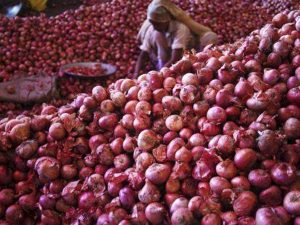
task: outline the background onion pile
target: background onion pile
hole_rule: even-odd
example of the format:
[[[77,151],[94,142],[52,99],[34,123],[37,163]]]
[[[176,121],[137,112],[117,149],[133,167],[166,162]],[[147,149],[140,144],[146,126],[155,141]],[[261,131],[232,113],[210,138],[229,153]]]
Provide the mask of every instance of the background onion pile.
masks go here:
[[[111,79],[98,84],[106,86],[116,79],[132,73],[138,52],[138,44],[136,37],[138,30],[145,18],[146,8],[150,1],[138,1],[132,2],[120,0],[114,0],[104,3],[97,1],[88,1],[84,2],[87,6],[82,6],[78,9],[67,11],[60,15],[49,18],[44,16],[8,19],[0,16],[0,30],[1,34],[0,45],[0,77],[4,80],[12,79],[13,74],[20,76],[27,73],[33,75],[41,71],[54,76],[61,65],[71,62],[88,61],[99,61],[111,63],[118,67],[118,73]],[[173,1],[188,12],[197,21],[211,27],[219,35],[220,43],[232,42],[248,34],[255,29],[259,28],[271,18],[271,12],[268,14],[265,8],[246,1],[232,0],[224,2],[216,1]],[[59,87],[63,98],[52,102],[52,104],[59,106],[73,99],[75,94],[82,92],[89,93],[95,82],[61,79]],[[0,106],[0,112],[17,109],[23,109],[19,105],[3,103]],[[280,5],[280,9],[288,9]]]
[[[177,63],[160,71],[152,71],[140,76],[137,80],[119,79],[106,88],[98,85],[92,88],[91,94],[79,94],[72,103],[58,107],[44,104],[40,113],[32,116],[20,115],[13,119],[5,118],[0,121],[0,224],[114,224],[199,224],[203,225],[240,224],[272,225],[277,224],[300,224],[300,180],[298,175],[300,142],[300,11],[291,11],[287,14],[281,13],[272,18],[272,22],[253,32],[242,41],[210,49],[194,54],[187,54]]]

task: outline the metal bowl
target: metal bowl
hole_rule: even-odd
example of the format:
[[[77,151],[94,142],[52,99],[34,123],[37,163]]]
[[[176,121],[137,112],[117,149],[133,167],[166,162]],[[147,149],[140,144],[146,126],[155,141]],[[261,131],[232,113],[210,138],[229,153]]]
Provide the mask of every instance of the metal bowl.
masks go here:
[[[65,75],[74,77],[83,78],[95,78],[106,77],[112,75],[116,72],[116,67],[112,65],[104,63],[88,62],[82,62],[78,63],[75,63],[67,64],[63,66],[61,66],[60,71],[61,72]],[[75,67],[83,67],[92,68],[97,65],[99,65],[100,63],[101,67],[106,71],[102,74],[96,74],[92,76],[88,75],[81,74],[77,74],[66,71],[68,68]]]

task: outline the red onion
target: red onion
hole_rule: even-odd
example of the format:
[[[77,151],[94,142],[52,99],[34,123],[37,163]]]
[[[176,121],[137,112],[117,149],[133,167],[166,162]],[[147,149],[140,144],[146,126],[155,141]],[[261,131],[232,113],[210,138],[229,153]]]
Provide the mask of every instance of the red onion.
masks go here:
[[[188,224],[192,224],[194,223],[194,219],[192,213],[186,208],[178,208],[172,215],[171,220],[173,225]]]
[[[271,170],[271,175],[272,179],[276,184],[283,185],[288,185],[295,181],[296,177],[296,168],[292,165],[285,163],[281,163],[281,162],[274,165]]]
[[[19,205],[15,204],[13,205],[11,205],[6,209],[5,216],[6,221],[12,224],[20,224],[23,220],[25,216],[25,214],[21,207]]]
[[[226,179],[222,177],[217,177],[219,176],[211,178],[209,182],[211,190],[215,193],[215,194],[220,195],[224,189],[230,189],[231,187],[231,186],[230,182]]]
[[[256,162],[257,158],[255,151],[249,148],[244,148],[246,149],[241,149],[237,151],[234,157],[234,162],[237,168],[243,170],[247,170],[251,169]]]
[[[261,169],[257,169],[250,171],[250,173],[248,175],[248,179],[251,185],[258,188],[264,189],[268,188],[271,184],[271,178],[270,174],[266,171]]]
[[[197,88],[193,85],[186,85],[182,87],[179,94],[180,99],[183,103],[190,104],[194,103],[198,98],[198,92]]]
[[[284,127],[283,127],[285,135],[289,138],[292,139],[296,139],[300,137],[300,129],[299,131],[300,125],[300,120],[299,120],[295,118],[290,118],[284,123]]]
[[[237,169],[234,164],[232,160],[227,159],[227,160],[221,162],[217,164],[216,168],[216,172],[218,175],[227,179],[230,179],[236,176],[237,172]]]
[[[147,204],[151,203],[152,202],[156,202],[160,200],[161,195],[157,187],[150,182],[151,181],[146,180],[146,182],[143,188],[139,191],[138,196],[139,200],[144,203]]]
[[[264,204],[270,206],[276,206],[280,204],[281,204],[282,200],[282,192],[279,187],[273,185],[266,189],[262,191],[259,195],[259,201]]]
[[[285,209],[287,210],[287,212],[295,216],[298,216],[300,214],[299,201],[300,192],[298,191],[289,191],[284,198],[283,204]]]
[[[213,78],[213,70],[211,68],[205,67],[197,71],[197,75],[199,80],[199,84],[201,85],[205,85],[209,83]]]
[[[220,216],[214,213],[211,213],[206,215],[202,218],[201,223],[201,225],[220,225],[222,224],[222,220],[221,220]]]
[[[35,164],[35,169],[38,174],[40,179],[43,181],[55,180],[59,175],[60,171],[60,166],[59,162],[55,159],[51,157],[42,157],[38,159]]]
[[[164,220],[166,216],[166,210],[164,206],[160,203],[156,202],[148,204],[145,210],[145,214],[148,221],[149,220],[152,223],[150,224],[156,225],[161,224]]]
[[[207,119],[211,122],[217,123],[221,123],[225,122],[227,117],[225,111],[225,110],[220,107],[216,106],[215,106],[211,108],[210,108],[207,113]]]
[[[127,187],[123,188],[122,188],[119,193],[119,196],[121,204],[124,207],[130,209],[134,206],[135,202],[135,198],[136,196],[134,192],[131,188]]]
[[[257,140],[257,145],[260,151],[266,156],[270,157],[276,155],[280,148],[281,144],[281,140],[278,135],[274,132],[270,130],[266,130],[262,132],[260,136]]]
[[[171,111],[171,112],[175,111],[179,111],[182,107],[182,104],[179,98],[171,96],[166,96],[162,98],[162,101],[163,107]]]
[[[254,193],[249,191],[241,192],[237,199],[233,202],[233,208],[235,213],[239,216],[247,216],[251,214],[251,213],[254,209],[257,203],[257,199],[255,194]]]
[[[155,133],[153,131],[149,130],[143,130],[138,136],[137,142],[138,146],[139,147],[143,150],[147,150],[146,151],[151,149],[156,145],[157,141],[157,137]]]
[[[171,172],[171,168],[165,164],[161,164],[155,163],[148,167],[145,173],[146,178],[154,184],[161,184],[166,182]]]
[[[278,71],[274,69],[270,69],[272,70],[266,70],[263,75],[263,81],[268,84],[270,85],[274,85],[278,82],[279,78],[280,75]]]
[[[99,102],[101,102],[105,99],[107,98],[107,94],[105,88],[104,88],[101,86],[95,86],[92,90],[92,95],[95,99],[96,100]]]
[[[243,176],[236,176],[238,177],[234,177],[231,181],[231,185],[232,183],[233,188],[241,191],[248,190],[250,190],[250,184],[247,178]]]
[[[14,191],[11,189],[2,189],[0,192],[0,201],[2,204],[3,205],[8,206],[12,204],[13,204],[14,200]]]
[[[165,78],[163,82],[163,86],[165,90],[170,91],[173,89],[176,84],[176,82],[175,78],[171,77],[166,77],[168,78]]]
[[[118,118],[116,114],[112,113],[113,114],[106,115],[100,118],[98,122],[99,127],[103,129],[110,130],[110,131],[114,129],[118,122]]]
[[[161,88],[163,82],[163,78],[161,73],[154,71],[149,71],[151,72],[147,73],[146,78],[149,83],[150,88],[153,90],[155,90]]]
[[[166,120],[166,125],[169,130],[174,131],[178,131],[182,129],[183,127],[183,122],[181,117],[177,115],[173,115],[169,116]]]

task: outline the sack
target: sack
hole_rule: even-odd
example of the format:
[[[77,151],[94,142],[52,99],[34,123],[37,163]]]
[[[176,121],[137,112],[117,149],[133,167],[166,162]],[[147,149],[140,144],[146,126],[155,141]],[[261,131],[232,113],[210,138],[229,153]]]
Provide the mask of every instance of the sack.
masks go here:
[[[40,103],[48,101],[58,96],[57,83],[57,78],[46,75],[41,75],[33,76],[21,78],[14,80],[0,83],[0,101],[5,101],[18,103],[25,104],[36,103]]]

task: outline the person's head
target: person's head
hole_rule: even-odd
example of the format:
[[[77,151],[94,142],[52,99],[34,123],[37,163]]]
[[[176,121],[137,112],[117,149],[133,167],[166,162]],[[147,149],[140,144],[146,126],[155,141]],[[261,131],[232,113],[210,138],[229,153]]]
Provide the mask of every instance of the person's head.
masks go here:
[[[171,19],[171,15],[170,14],[164,7],[160,6],[161,7],[150,7],[148,8],[147,17],[151,24],[153,25],[154,29],[160,32],[165,32],[168,30]]]

